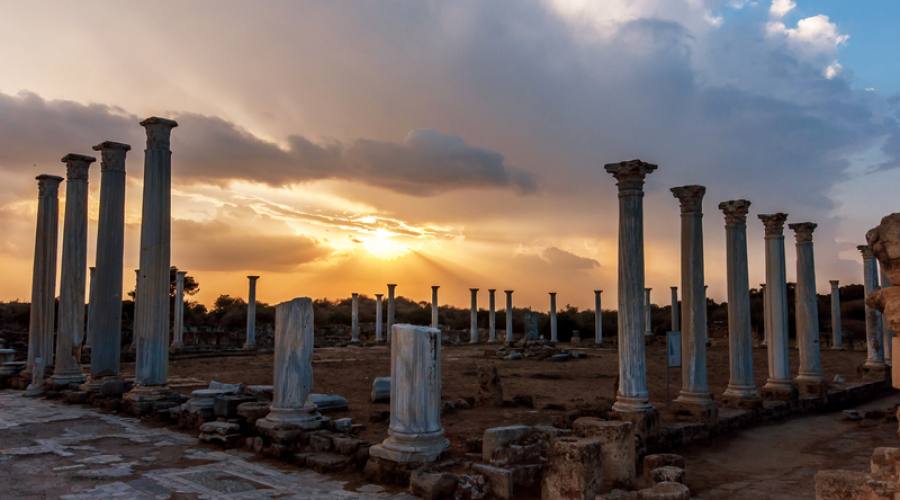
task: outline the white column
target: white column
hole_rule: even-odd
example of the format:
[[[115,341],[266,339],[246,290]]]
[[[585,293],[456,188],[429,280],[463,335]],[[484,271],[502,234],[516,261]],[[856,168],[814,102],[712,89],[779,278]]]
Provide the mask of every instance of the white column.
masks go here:
[[[449,446],[441,424],[441,332],[433,328],[401,324],[393,325],[391,352],[391,384],[389,437],[379,444],[372,446],[369,451],[371,457],[393,462],[408,463],[423,463],[435,461]]]
[[[479,340],[477,318],[477,296],[478,288],[470,288],[471,297],[470,318],[470,339],[469,343],[472,344],[478,343]]]
[[[247,307],[247,314],[246,337],[244,348],[250,350],[256,348],[256,339],[255,335],[256,319],[256,291],[257,281],[260,276],[251,275],[247,277],[249,284]]]
[[[496,330],[496,308],[495,297],[496,289],[489,289],[489,343],[496,343],[497,339]]]
[[[432,289],[431,317],[431,328],[439,328],[439,305],[438,292],[440,287],[437,285],[432,285],[431,289]]]
[[[94,293],[95,289],[95,282],[96,266],[88,267],[88,288],[87,311],[87,318],[86,333],[84,336],[84,345],[88,347],[92,346],[93,337],[95,328],[93,311],[95,303]]]
[[[679,287],[675,286],[670,287],[671,295],[671,311],[670,315],[671,321],[671,331],[680,331],[681,325],[680,312],[680,308],[678,298],[678,288]]]
[[[137,326],[139,314],[138,313],[138,286],[140,279],[140,270],[135,268],[135,283],[133,303],[132,333],[131,351],[136,351],[137,346],[138,330]]]
[[[768,320],[768,302],[765,284],[760,284],[760,291],[762,296],[763,304],[763,316],[762,327],[763,339],[761,345],[764,346],[768,346],[768,333],[769,331],[767,322]]]
[[[892,367],[892,337],[894,336],[894,332],[889,328],[889,322],[885,320],[883,315],[879,310],[880,325],[881,325],[883,340],[883,345],[885,364]],[[888,288],[892,286],[890,279],[887,274],[882,263],[879,262],[880,277],[879,288]]]
[[[186,271],[176,271],[176,293],[174,307],[173,338],[171,348],[180,349],[184,347],[183,337],[184,329],[184,283]]]
[[[312,362],[314,343],[314,316],[312,299],[303,297],[279,304],[276,308],[273,387],[273,398],[269,413],[257,423],[258,427],[268,430],[278,427],[288,426],[309,429],[320,427],[322,419],[316,410],[316,405],[307,399],[313,387],[313,373]]]
[[[843,349],[841,317],[841,309],[839,285],[839,280],[830,280],[831,290],[831,299],[830,297],[831,313],[832,343],[832,349]]]
[[[706,341],[708,336],[706,312],[706,297],[704,281],[704,260],[702,222],[702,202],[706,187],[697,185],[688,185],[670,189],[674,196],[679,200],[681,211],[681,282],[683,311],[681,315],[682,375],[682,388],[676,402],[685,405],[709,408],[714,406],[709,390],[707,378]]]
[[[602,310],[601,306],[602,302],[601,298],[602,290],[598,289],[594,290],[595,299],[594,303],[595,323],[595,345],[601,345],[603,340]]]
[[[36,177],[38,188],[38,199],[30,310],[29,317],[29,338],[26,368],[34,374],[40,369],[40,373],[44,373],[44,368],[53,362],[53,344],[55,317],[56,275],[58,248],[58,215],[59,209],[58,196],[59,184],[63,181],[62,177],[43,174]],[[37,367],[38,359],[41,366]]]
[[[512,343],[514,339],[513,328],[513,302],[512,298],[513,290],[505,290],[504,292],[506,297],[505,318],[505,340],[506,344]]]
[[[865,310],[865,319],[867,346],[867,359],[864,365],[866,368],[881,369],[885,367],[884,359],[883,338],[881,334],[881,320],[879,311],[866,305]],[[866,297],[877,290],[877,265],[869,245],[861,245],[856,248],[861,252],[863,259],[864,285],[864,293]]]
[[[656,170],[658,166],[637,160],[605,165],[605,169],[616,178],[619,192],[618,277],[618,326],[619,386],[613,410],[622,412],[649,411],[654,407],[650,406],[647,385],[644,336],[645,325],[643,292],[644,288],[643,194],[643,186],[646,175]]]
[[[653,336],[652,327],[652,317],[651,294],[652,288],[645,288],[644,308],[644,312],[645,318],[644,317],[645,333],[644,331],[645,336]]]
[[[87,232],[88,172],[90,164],[96,161],[94,157],[69,153],[62,160],[67,165],[66,200],[64,221],[59,308],[59,317],[57,329],[55,364],[52,380],[55,384],[62,385],[85,382],[80,366],[80,346],[84,329],[86,273],[87,267]]]
[[[375,339],[376,343],[384,343],[383,330],[383,294],[379,293],[375,293],[376,301],[375,329]]]
[[[171,161],[170,139],[171,131],[178,124],[174,121],[156,117],[152,117],[140,122],[146,128],[147,140],[145,152],[140,253],[140,277],[137,292],[137,333],[138,337],[135,366],[135,399],[141,394],[140,386],[164,386],[167,382],[169,342],[169,316],[171,244]]]
[[[359,307],[359,294],[354,292],[351,297],[351,343],[356,344],[360,343]]]
[[[819,336],[818,305],[816,291],[815,266],[813,244],[813,232],[818,225],[810,222],[789,224],[789,228],[795,232],[796,250],[796,265],[795,314],[797,338],[800,364],[796,380],[799,386],[812,386],[814,391],[822,393],[824,380],[820,359]]]
[[[757,215],[765,226],[766,290],[766,328],[768,336],[768,379],[763,389],[767,396],[777,398],[791,397],[794,393],[794,388],[790,373],[788,331],[784,237],[783,232],[787,214],[783,213]]]
[[[387,342],[391,343],[392,327],[395,321],[395,290],[397,286],[396,284],[387,284],[388,292],[387,315]]]
[[[556,292],[549,292],[550,298],[550,312],[549,310],[550,328],[551,331],[550,336],[550,341],[554,343],[558,342],[557,314],[556,299]]]
[[[729,382],[723,396],[740,400],[758,400],[758,392],[754,381],[753,370],[751,319],[749,288],[746,221],[751,203],[747,200],[738,199],[720,203],[719,208],[723,211],[725,218],[726,240],[729,356],[730,364],[730,373]]]

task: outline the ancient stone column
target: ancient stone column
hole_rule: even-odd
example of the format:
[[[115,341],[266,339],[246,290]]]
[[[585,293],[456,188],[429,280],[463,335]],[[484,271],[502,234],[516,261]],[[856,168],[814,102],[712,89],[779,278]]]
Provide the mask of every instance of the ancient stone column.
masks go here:
[[[130,399],[139,400],[144,393],[162,392],[167,381],[169,344],[169,303],[171,248],[171,161],[170,138],[172,128],[178,126],[175,121],[157,117],[152,117],[140,122],[146,128],[147,140],[145,152],[140,251],[140,276],[137,291],[137,343],[135,367],[135,388]]]
[[[738,199],[720,203],[719,208],[723,211],[725,218],[728,310],[728,325],[730,376],[728,385],[722,397],[734,406],[741,406],[758,400],[758,391],[754,382],[753,371],[751,316],[749,292],[748,262],[746,224],[747,215],[751,204],[749,200]]]
[[[247,311],[247,315],[246,340],[244,345],[244,349],[256,349],[256,343],[255,331],[256,323],[256,286],[259,276],[247,276],[249,284]]]
[[[768,346],[768,328],[767,324],[768,318],[768,303],[766,289],[766,284],[760,284],[760,292],[762,296],[763,304],[763,314],[762,329],[763,339],[761,343],[762,346]]]
[[[390,343],[391,339],[392,331],[392,327],[395,321],[395,294],[396,284],[388,284],[387,322],[387,342]]]
[[[827,391],[820,361],[818,307],[816,291],[815,266],[813,244],[813,232],[818,224],[808,222],[790,224],[789,228],[795,232],[796,250],[796,263],[795,316],[800,365],[796,379],[797,385],[803,393],[824,397]]]
[[[832,344],[832,349],[843,349],[841,315],[839,280],[830,280],[831,290],[831,296],[830,300],[831,310]]]
[[[95,330],[93,308],[95,302],[94,295],[94,290],[96,267],[88,267],[88,292],[87,315],[86,335],[84,337],[84,345],[88,347],[92,346],[92,342]]]
[[[80,366],[80,348],[85,322],[85,295],[87,260],[87,230],[88,172],[90,164],[96,161],[94,157],[76,154],[68,154],[62,160],[67,165],[66,200],[63,235],[63,243],[60,286],[59,315],[57,331],[54,373],[51,379],[57,385],[79,384],[85,381]]]
[[[653,336],[652,325],[652,317],[651,294],[652,288],[645,288],[644,307],[644,324],[645,328],[644,335],[647,336]]]
[[[38,188],[38,200],[30,309],[29,318],[29,338],[27,358],[27,368],[32,374],[36,372],[36,363],[39,358],[41,371],[52,363],[55,317],[55,296],[58,247],[58,215],[59,209],[58,196],[59,184],[64,178],[45,174],[36,177]]]
[[[512,298],[513,290],[505,290],[504,292],[506,297],[505,318],[505,340],[506,344],[512,343],[514,339],[513,328],[513,302]]]
[[[431,289],[432,289],[431,317],[431,328],[439,328],[439,307],[438,292],[440,287],[437,285],[432,285]]]
[[[675,401],[677,405],[702,418],[710,418],[715,411],[715,406],[710,395],[707,378],[706,341],[708,336],[705,299],[702,218],[702,202],[706,187],[697,185],[688,185],[670,189],[680,203],[681,213],[681,281],[683,310],[681,315],[682,377],[682,388],[679,395]]]
[[[619,192],[618,277],[618,347],[619,387],[613,409],[620,412],[651,411],[647,386],[644,335],[645,326],[644,307],[643,198],[643,186],[646,175],[656,170],[658,166],[637,160],[605,165],[605,169],[616,178]]]
[[[435,461],[449,446],[441,424],[441,332],[433,328],[401,324],[393,326],[391,353],[391,384],[389,437],[381,443],[371,447],[368,454],[375,459],[401,463],[425,463]]]
[[[558,342],[557,316],[556,301],[556,292],[549,292],[550,298],[550,309],[549,314],[551,334],[550,337],[550,341],[554,343]]]
[[[766,329],[768,336],[768,378],[763,390],[764,396],[771,399],[790,399],[796,396],[796,390],[791,379],[788,349],[788,329],[784,238],[783,231],[787,215],[783,213],[757,215],[765,227],[766,291]]]
[[[870,369],[883,370],[885,366],[884,360],[883,339],[881,332],[881,319],[878,311],[866,305],[865,310],[865,318],[867,346],[867,359],[863,367]],[[864,285],[864,291],[866,298],[877,289],[878,273],[873,253],[868,245],[861,245],[856,248],[862,253],[863,259]]]
[[[308,398],[313,386],[312,360],[314,344],[314,313],[312,300],[306,296],[276,305],[275,320],[273,398],[269,413],[257,422],[257,428],[266,433],[285,428],[313,429],[321,426],[322,420],[314,404]]]
[[[140,278],[140,270],[135,268],[135,285],[133,303],[132,333],[131,350],[136,352],[138,332],[137,326],[138,310],[138,304],[137,300],[138,292],[138,286]]]
[[[354,292],[351,297],[351,343],[356,344],[360,343],[359,307],[359,294]]]
[[[383,330],[383,294],[377,293],[375,294],[376,300],[375,330],[375,339],[376,343],[384,343]]]
[[[495,295],[496,289],[489,289],[489,343],[494,343],[497,341],[496,330],[496,310]]]
[[[879,311],[880,324],[882,329],[883,345],[885,364],[892,367],[892,339],[895,333],[890,329],[888,321],[885,320],[883,314]],[[879,262],[880,277],[879,288],[890,288],[892,284],[889,277],[885,271],[884,265]]]
[[[470,316],[470,339],[469,343],[472,344],[478,343],[479,339],[478,333],[477,316],[477,296],[478,288],[470,288],[471,297]]]
[[[603,340],[603,334],[601,300],[602,289],[594,289],[595,299],[594,309],[595,315],[595,345],[601,345]]]
[[[101,161],[101,180],[96,255],[96,269],[90,289],[91,301],[88,326],[91,357],[90,380],[94,382],[103,377],[119,375],[120,365],[123,281],[123,268],[126,173],[125,167],[126,155],[132,146],[116,142],[106,141],[92,147],[96,151],[100,151]]]
[[[176,293],[174,306],[173,339],[171,345],[172,349],[180,349],[184,347],[183,335],[184,331],[184,283],[186,271],[176,271]]]
[[[671,319],[671,331],[680,331],[681,324],[680,315],[680,310],[678,298],[678,288],[679,287],[675,286],[670,287],[671,293],[671,311],[670,315]]]

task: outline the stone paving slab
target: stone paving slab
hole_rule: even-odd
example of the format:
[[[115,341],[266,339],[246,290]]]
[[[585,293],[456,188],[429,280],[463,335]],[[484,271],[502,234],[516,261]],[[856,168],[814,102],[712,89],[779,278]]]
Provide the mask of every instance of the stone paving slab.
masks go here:
[[[315,472],[258,460],[250,453],[234,450],[223,451],[200,445],[194,437],[165,429],[146,426],[136,419],[98,412],[92,409],[40,399],[25,398],[20,391],[0,391],[0,484],[8,485],[0,495],[5,498],[105,499],[109,498],[148,499],[188,498],[207,499],[306,499],[413,498],[406,495],[391,495],[378,485],[364,485],[353,491],[346,489],[346,483]]]

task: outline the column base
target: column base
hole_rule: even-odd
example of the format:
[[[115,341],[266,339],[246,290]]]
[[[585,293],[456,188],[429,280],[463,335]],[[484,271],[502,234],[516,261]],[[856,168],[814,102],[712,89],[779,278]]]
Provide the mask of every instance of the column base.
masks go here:
[[[323,424],[323,417],[317,412],[315,404],[308,404],[301,408],[278,408],[270,405],[270,412],[263,418],[257,421],[257,427],[261,430],[290,429],[311,430],[320,428]]]
[[[722,406],[729,408],[740,409],[754,409],[762,406],[762,401],[755,385],[745,385],[729,384],[722,396],[721,401]]]
[[[761,391],[763,399],[774,401],[793,401],[797,399],[798,395],[797,389],[790,380],[784,380],[772,379],[770,378],[762,389]]]
[[[181,395],[164,385],[152,386],[144,386],[136,385],[134,388],[123,396],[123,401],[128,412],[136,416],[141,416],[168,409],[181,404],[182,400]]]
[[[116,396],[124,394],[125,384],[124,380],[120,377],[116,376],[96,377],[89,376],[86,382],[79,386],[79,389],[88,393],[97,394],[103,392],[105,396]]]
[[[823,399],[827,398],[828,386],[826,382],[822,377],[808,376],[801,375],[795,378],[798,391],[800,397],[813,397]]]
[[[682,391],[679,395],[673,402],[673,410],[676,416],[687,416],[694,420],[706,423],[716,423],[718,415],[717,408],[709,393],[697,393]]]
[[[879,378],[885,378],[887,371],[887,367],[884,363],[878,362],[869,361],[867,360],[862,367],[863,374],[870,377]]]
[[[393,433],[381,443],[373,446],[369,450],[369,456],[397,463],[430,463],[436,461],[449,447],[449,442],[444,436],[443,430],[432,433],[427,433],[406,435],[397,433]]]
[[[56,386],[61,386],[78,385],[85,382],[85,378],[84,374],[80,372],[56,373],[50,377],[51,383]]]
[[[37,384],[32,383],[28,385],[24,392],[24,396],[29,397],[36,397],[40,396],[44,394],[44,390],[43,383]]]
[[[648,437],[657,435],[659,423],[659,415],[655,408],[648,404],[643,410],[618,410],[614,405],[612,410],[609,415],[610,420],[615,420],[631,422],[633,426],[635,434],[641,436],[642,442],[646,443]]]

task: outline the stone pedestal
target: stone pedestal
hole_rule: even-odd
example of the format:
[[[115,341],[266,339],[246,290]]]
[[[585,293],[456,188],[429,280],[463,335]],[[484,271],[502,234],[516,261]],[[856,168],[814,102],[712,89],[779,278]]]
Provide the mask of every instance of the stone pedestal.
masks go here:
[[[720,203],[719,207],[725,216],[727,273],[729,351],[730,371],[729,383],[723,395],[723,399],[728,406],[739,408],[758,407],[760,402],[753,374],[752,340],[746,230],[746,218],[750,205],[749,200],[733,200]]]
[[[843,349],[840,297],[839,282],[838,280],[830,280],[831,290],[830,304],[831,316],[832,343],[831,348],[836,350]]]
[[[603,341],[602,309],[602,298],[601,300],[602,291],[601,289],[594,290],[595,300],[594,304],[595,322],[595,337],[594,341],[596,345],[601,345]]]
[[[875,372],[883,371],[885,366],[884,355],[883,337],[881,333],[881,321],[880,312],[866,304],[865,309],[865,320],[867,347],[867,358],[864,366],[867,370]],[[877,290],[878,272],[876,261],[869,245],[861,245],[856,248],[861,252],[863,259],[864,285],[864,292],[867,297]]]
[[[68,154],[62,160],[67,166],[66,208],[64,221],[59,310],[59,318],[57,330],[54,373],[51,379],[54,385],[60,386],[83,383],[85,379],[80,367],[80,354],[85,322],[85,296],[87,261],[87,232],[88,172],[90,164],[96,161],[93,157],[75,154]]]
[[[174,304],[174,312],[173,337],[171,347],[174,350],[180,349],[184,347],[183,334],[184,336],[184,284],[186,273],[185,271],[176,271],[176,294]]]
[[[313,381],[312,362],[314,339],[314,317],[312,300],[303,296],[280,304],[276,307],[275,330],[275,346],[273,399],[269,414],[256,422],[259,431],[276,439],[293,435],[295,431],[315,429],[321,426],[322,420],[315,405],[309,399]]]
[[[439,286],[434,285],[431,287],[432,291],[431,316],[431,328],[439,328],[439,309],[438,294]]]
[[[556,292],[550,292],[550,309],[549,313],[550,323],[550,340],[553,344],[558,342],[557,314],[556,305]]]
[[[161,384],[156,386],[136,386],[130,391],[123,396],[123,401],[126,411],[135,416],[142,416],[170,409],[181,404],[182,398],[178,393]]]
[[[38,200],[30,309],[27,363],[27,370],[34,373],[37,358],[43,363],[40,372],[44,373],[43,367],[52,363],[54,346],[53,342],[55,319],[55,299],[58,235],[58,190],[62,177],[43,174],[38,176]]]
[[[469,344],[475,344],[479,342],[478,326],[477,319],[477,312],[478,308],[477,303],[477,298],[478,288],[470,288],[471,299],[470,314],[470,337]]]
[[[384,343],[385,340],[383,334],[383,294],[377,293],[379,294],[375,294],[376,300],[375,329],[375,342],[379,344]]]
[[[513,290],[505,290],[504,292],[506,297],[505,312],[505,343],[510,344],[514,341],[513,326],[513,303],[512,298]]]
[[[497,342],[496,327],[496,302],[495,304],[496,296],[495,298],[496,289],[489,289],[489,327],[488,342],[493,344]]]
[[[819,338],[818,304],[816,292],[815,267],[813,249],[812,234],[817,225],[812,222],[790,224],[789,228],[795,231],[797,267],[796,273],[797,281],[795,296],[796,327],[800,362],[796,382],[801,393],[823,396],[825,392],[822,388],[825,382],[820,361]]]
[[[359,294],[354,292],[351,297],[351,338],[350,343],[355,345],[360,343],[359,307]]]
[[[786,281],[784,242],[783,230],[787,215],[783,213],[763,214],[758,216],[765,226],[766,290],[766,316],[765,320],[768,339],[768,378],[762,392],[763,396],[768,399],[782,400],[797,393],[790,374],[789,356]]]
[[[618,325],[619,387],[613,409],[619,412],[650,412],[653,408],[649,401],[647,386],[644,335],[645,326],[644,307],[644,253],[643,230],[643,186],[646,175],[656,170],[658,166],[637,160],[608,164],[604,168],[616,178],[619,192],[618,275]]]
[[[435,329],[410,325],[395,325],[391,350],[391,403],[389,437],[382,442],[370,448],[370,456],[378,459],[400,463],[426,463],[435,461],[449,446],[441,425],[441,332]]]
[[[256,330],[256,286],[259,276],[252,275],[254,276],[247,276],[249,283],[247,314],[246,340],[244,345],[244,349],[252,350],[256,348],[256,338],[255,334]]]

